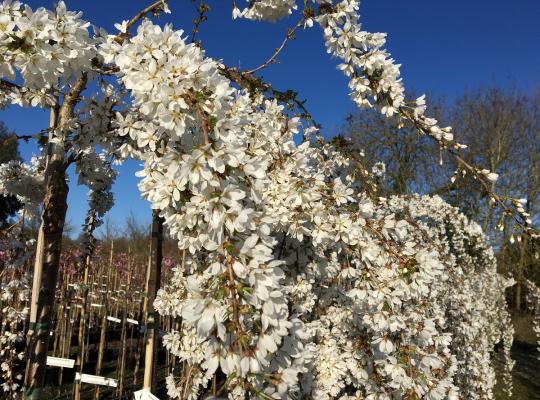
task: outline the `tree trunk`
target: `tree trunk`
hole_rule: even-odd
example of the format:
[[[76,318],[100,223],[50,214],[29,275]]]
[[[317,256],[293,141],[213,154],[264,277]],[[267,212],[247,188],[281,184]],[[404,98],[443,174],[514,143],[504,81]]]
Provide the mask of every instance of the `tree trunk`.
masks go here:
[[[146,306],[147,310],[147,334],[145,354],[145,366],[143,388],[151,391],[155,384],[154,371],[155,358],[156,354],[159,323],[159,319],[154,309],[153,304],[160,285],[161,273],[162,250],[163,220],[159,215],[157,210],[153,210],[153,216],[152,225],[150,273],[148,275],[148,279],[147,302]]]
[[[125,366],[127,346],[127,328],[126,324],[127,324],[126,320],[127,316],[127,301],[125,304],[124,314],[122,319],[121,334],[121,350],[119,362],[119,367],[117,397],[122,398],[124,390],[125,370]]]
[[[55,294],[59,265],[62,241],[62,236],[67,208],[67,202],[68,186],[66,180],[66,166],[63,146],[49,142],[49,154],[45,174],[45,195],[37,246],[33,280],[29,330],[27,334],[27,362],[25,374],[25,388],[24,397],[28,399],[40,399],[40,391],[44,384],[47,352],[48,350]],[[58,108],[51,109],[51,119],[50,126],[53,130],[57,126]]]
[[[85,349],[86,351],[85,338],[86,326],[89,315],[88,298],[89,286],[88,288],[89,268],[91,255],[87,254],[85,261],[83,283],[83,285],[81,317],[79,321],[78,340],[78,351],[75,366],[75,372],[82,374],[83,367],[85,360]],[[74,386],[74,400],[79,400],[80,396],[81,382],[76,379]]]
[[[99,342],[98,355],[96,367],[96,375],[100,376],[103,362],[106,344],[106,336],[108,323],[107,320],[108,313],[110,312],[108,299],[109,295],[109,291],[113,294],[113,289],[110,285],[112,274],[112,269],[114,253],[114,240],[111,240],[111,245],[108,265],[106,290],[103,296],[103,301],[104,305],[103,310],[103,314],[100,327],[100,338]],[[96,385],[94,392],[94,399],[99,399],[100,395],[100,386]]]
[[[104,308],[103,316],[101,321],[100,334],[100,339],[99,343],[98,356],[96,367],[96,375],[98,376],[100,375],[103,364],[104,355],[106,342],[107,320],[107,315],[109,311],[107,301]],[[94,399],[99,399],[100,395],[100,386],[96,385],[94,392]]]
[[[521,284],[519,281],[515,284],[514,299],[514,308],[518,313],[521,309]]]
[[[86,355],[88,346],[85,342],[86,329],[87,323],[90,331],[90,315],[88,301],[89,291],[94,289],[92,276],[92,285],[89,285],[89,272],[92,254],[93,254],[94,246],[93,232],[95,228],[96,218],[96,211],[92,209],[87,220],[87,232],[89,235],[89,241],[84,262],[84,269],[81,317],[79,321],[78,342],[78,353],[75,365],[75,372],[82,374],[84,364],[87,360]],[[80,396],[81,382],[77,380],[74,385],[74,399],[79,400]]]
[[[44,382],[51,321],[62,243],[62,237],[67,209],[67,195],[69,189],[66,180],[66,173],[67,163],[65,159],[65,149],[61,137],[56,136],[55,131],[66,127],[73,116],[73,111],[81,93],[87,85],[87,75],[83,74],[64,97],[63,103],[59,108],[56,104],[51,110],[47,164],[45,171],[45,194],[37,245],[32,292],[29,329],[27,335],[27,345],[26,352],[27,362],[24,383],[24,399],[39,399]]]
[[[68,320],[66,320],[67,328],[66,337],[64,342],[66,347],[63,349],[63,358],[70,358],[70,353],[73,329],[73,324],[76,319],[77,311],[78,309],[72,304],[68,314]],[[63,376],[63,368],[61,368],[59,378],[59,386],[62,386]]]
[[[520,254],[518,263],[517,264],[516,278],[516,282],[514,294],[514,307],[517,312],[521,312],[521,306],[522,306],[521,302],[522,284],[524,280],[524,272],[526,257],[525,258],[526,248],[526,243],[524,238],[519,243],[519,250]]]
[[[25,378],[25,398],[39,399],[39,390],[43,386],[47,353],[51,328],[50,324],[52,315],[61,248],[62,235],[67,207],[67,199],[68,187],[66,183],[65,169],[62,156],[51,157],[50,167],[51,173],[47,182],[43,214],[39,234],[43,239],[37,243],[42,245],[36,260],[32,293],[32,309],[28,334],[27,355],[27,364]]]

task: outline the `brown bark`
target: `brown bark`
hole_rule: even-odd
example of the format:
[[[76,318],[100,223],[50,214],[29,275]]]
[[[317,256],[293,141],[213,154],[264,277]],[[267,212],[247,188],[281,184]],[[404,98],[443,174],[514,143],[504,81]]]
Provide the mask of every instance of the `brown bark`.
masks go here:
[[[96,375],[100,376],[103,363],[106,341],[107,321],[108,305],[106,302],[101,322],[100,333],[100,339],[99,344],[98,357],[96,367]],[[94,393],[94,399],[99,399],[100,393],[100,385],[96,385]]]
[[[520,256],[517,264],[515,267],[515,271],[516,281],[514,293],[514,309],[519,312],[522,307],[522,283],[524,280],[524,272],[526,257],[525,259],[526,247],[525,240],[519,241],[519,250]]]
[[[38,398],[40,389],[44,383],[44,376],[53,308],[55,291],[58,272],[63,228],[67,209],[67,187],[63,151],[61,150],[49,155],[45,175],[46,179],[44,203],[40,229],[39,229],[33,280],[29,330],[27,334],[27,363],[25,377],[25,398]],[[55,128],[57,124],[58,108],[52,108],[50,128]]]
[[[89,314],[88,305],[88,294],[89,290],[88,283],[89,274],[90,254],[88,254],[85,260],[83,284],[82,303],[81,317],[79,321],[78,340],[78,352],[75,364],[75,371],[81,373],[82,373],[83,367],[85,360],[85,353],[86,349],[85,338],[86,326]],[[76,379],[74,386],[74,399],[79,400],[80,396],[81,382]]]
[[[518,281],[515,286],[514,297],[514,309],[519,312],[521,309],[521,282]]]
[[[73,323],[76,319],[77,313],[77,308],[72,304],[68,314],[66,322],[67,328],[66,336],[64,342],[63,354],[62,357],[69,358],[71,346],[71,342],[73,327]],[[59,377],[59,386],[62,386],[63,376],[63,369],[61,367]]]
[[[124,303],[124,314],[122,319],[121,334],[121,350],[119,362],[118,386],[117,393],[117,397],[122,398],[124,390],[125,370],[125,366],[127,346],[127,328],[126,324],[127,312],[127,303]]]
[[[33,297],[37,297],[37,302],[32,304],[35,308],[28,332],[27,359],[27,366],[25,380],[26,391],[25,396],[29,398],[39,398],[34,396],[44,384],[44,375],[49,339],[50,325],[54,303],[54,297],[58,271],[63,229],[67,207],[67,199],[68,187],[66,183],[65,168],[62,156],[52,156],[48,167],[49,175],[47,183],[41,227],[43,251],[40,255],[41,260],[36,260],[36,266],[42,271],[35,271]]]
[[[66,180],[66,173],[67,163],[65,159],[65,151],[63,142],[53,142],[55,128],[63,129],[71,118],[80,94],[86,85],[87,80],[85,75],[74,84],[69,93],[65,95],[63,104],[58,109],[57,105],[51,109],[51,115],[49,139],[49,152],[45,174],[45,195],[36,251],[30,315],[30,324],[27,336],[27,361],[24,384],[25,386],[24,397],[28,399],[39,399],[41,395],[41,389],[44,385],[46,362],[54,303],[54,298],[58,274],[63,232],[67,207],[67,195],[69,190]]]
[[[109,292],[113,293],[113,288],[110,287],[111,278],[112,274],[112,270],[114,251],[114,242],[115,241],[111,240],[111,245],[109,259],[107,278],[107,284],[106,291],[103,296],[104,307],[103,308],[103,312],[100,329],[100,338],[98,352],[98,357],[96,367],[96,375],[100,375],[103,364],[103,362],[106,344],[106,333],[108,324],[107,320],[107,316],[110,311],[109,306],[108,300]],[[99,385],[95,387],[94,394],[94,399],[99,399],[100,395],[100,387]]]

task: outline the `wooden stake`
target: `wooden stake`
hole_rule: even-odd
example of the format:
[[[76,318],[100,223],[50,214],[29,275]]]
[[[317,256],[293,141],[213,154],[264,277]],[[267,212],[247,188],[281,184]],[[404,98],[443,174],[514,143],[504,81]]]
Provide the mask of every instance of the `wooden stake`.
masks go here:
[[[103,294],[103,302],[104,304],[100,330],[100,338],[98,352],[98,357],[96,367],[96,375],[100,375],[103,363],[104,354],[106,345],[106,334],[108,322],[107,321],[107,316],[109,312],[109,306],[108,299],[112,272],[112,268],[114,251],[114,241],[111,241],[111,248],[109,258],[109,263],[107,284],[106,288],[107,292]],[[100,393],[100,386],[96,386],[94,393],[94,399],[99,399]]]
[[[147,258],[146,262],[145,275],[145,289],[142,300],[139,306],[139,321],[143,322],[146,326],[147,320],[147,303],[148,299],[147,296],[148,292],[149,276],[151,268],[152,248],[152,242],[150,239]],[[133,383],[134,386],[137,386],[138,378],[138,374],[140,365],[141,349],[141,342],[140,344],[141,335],[139,331],[136,345],[135,358],[135,363]],[[145,331],[143,335],[144,339],[146,339],[147,332]],[[150,238],[152,234],[152,224],[150,227]]]
[[[122,320],[121,341],[121,353],[119,361],[119,372],[118,379],[119,383],[117,392],[117,396],[122,398],[124,387],[125,363],[126,356],[127,334],[126,323],[127,313],[128,312],[124,311],[124,316]],[[125,311],[127,308],[127,301],[124,305],[126,306]]]
[[[152,226],[150,271],[148,275],[148,281],[147,302],[146,306],[147,310],[147,336],[145,352],[145,369],[144,374],[143,389],[147,389],[152,392],[155,384],[154,373],[154,366],[156,353],[159,323],[159,319],[157,314],[154,309],[153,304],[160,285],[161,272],[163,234],[163,219],[159,216],[159,212],[154,209],[153,214]]]
[[[75,372],[82,374],[85,360],[85,350],[86,346],[85,341],[85,335],[87,320],[89,320],[88,299],[88,295],[89,289],[88,285],[89,281],[89,270],[91,258],[91,252],[88,252],[84,261],[84,274],[83,281],[82,302],[81,317],[79,321],[78,340],[78,352],[75,365]],[[80,400],[81,381],[79,380],[74,383],[74,392],[73,394],[74,400]],[[91,213],[89,220],[89,225],[94,224],[95,213]]]
[[[30,323],[27,335],[27,362],[25,374],[25,384],[24,397],[28,399],[39,399],[44,382],[47,354],[50,336],[50,326],[52,317],[62,241],[62,236],[67,208],[67,199],[68,187],[66,179],[65,151],[62,144],[52,142],[53,135],[51,131],[50,135],[49,152],[45,173],[45,195],[40,227],[38,234],[30,314]],[[51,110],[49,127],[53,130],[58,126],[59,109],[56,105]]]
[[[106,341],[106,334],[108,322],[107,321],[107,315],[109,307],[108,306],[107,301],[105,301],[104,311],[101,322],[100,333],[100,339],[99,344],[98,357],[96,367],[96,375],[100,376],[103,363],[104,354]],[[100,393],[100,386],[96,386],[94,393],[94,399],[99,399]]]

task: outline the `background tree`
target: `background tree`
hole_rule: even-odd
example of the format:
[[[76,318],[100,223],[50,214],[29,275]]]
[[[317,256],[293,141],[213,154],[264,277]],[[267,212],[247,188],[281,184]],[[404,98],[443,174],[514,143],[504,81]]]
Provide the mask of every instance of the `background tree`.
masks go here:
[[[460,170],[454,159],[441,154],[438,146],[408,126],[396,130],[396,123],[370,110],[357,112],[348,116],[339,136],[334,139],[334,143],[341,141],[344,148],[362,155],[361,159],[366,169],[378,168],[376,163],[381,162],[385,164],[385,173],[379,184],[380,194],[387,196],[414,193],[437,194],[479,223],[488,235],[497,252],[500,272],[512,274],[517,282],[513,290],[512,302],[516,310],[521,309],[523,301],[522,284],[525,278],[540,283],[538,250],[533,243],[514,234],[516,227],[512,219],[502,210],[491,203],[487,191],[483,190],[474,177]],[[445,122],[459,132],[458,140],[469,146],[460,153],[467,162],[496,172],[500,178],[493,185],[501,195],[508,197],[523,197],[522,207],[529,215],[532,223],[539,218],[540,168],[540,90],[525,94],[515,88],[507,89],[492,87],[466,91],[451,104],[438,98],[433,112],[437,119]]]
[[[469,150],[464,153],[467,160],[482,165],[499,174],[500,178],[496,184],[500,193],[509,196],[521,195],[525,211],[530,214],[530,221],[537,220],[539,208],[540,178],[540,92],[522,93],[515,89],[486,88],[467,92],[456,102],[450,111],[449,118],[463,137],[459,139],[471,145]],[[517,282],[513,289],[513,305],[516,310],[521,310],[523,301],[522,287],[525,277],[538,283],[540,279],[538,272],[537,247],[527,239],[516,241],[514,233],[515,227],[512,220],[490,203],[486,196],[473,190],[474,179],[469,178],[459,181],[459,198],[454,199],[462,210],[475,211],[472,215],[483,227],[499,250],[500,270],[513,274]]]
[[[20,160],[21,158],[18,149],[18,145],[17,138],[14,132],[10,132],[3,122],[0,120],[0,164],[13,160]],[[19,201],[13,196],[6,196],[0,195],[0,226],[6,222],[8,218],[12,216],[20,209],[21,205]]]
[[[417,129],[409,125],[405,125],[396,130],[396,121],[388,118],[372,109],[349,114],[337,137],[332,140],[335,145],[343,140],[341,148],[345,149],[350,146],[359,154],[363,166],[368,170],[374,170],[385,169],[377,172],[381,178],[378,183],[380,193],[384,195],[418,193],[426,193],[435,190],[449,180],[441,176],[441,169],[433,166],[438,165],[439,151],[439,146],[427,137],[419,134]],[[437,98],[434,102],[434,113],[438,119],[445,109],[444,101]]]

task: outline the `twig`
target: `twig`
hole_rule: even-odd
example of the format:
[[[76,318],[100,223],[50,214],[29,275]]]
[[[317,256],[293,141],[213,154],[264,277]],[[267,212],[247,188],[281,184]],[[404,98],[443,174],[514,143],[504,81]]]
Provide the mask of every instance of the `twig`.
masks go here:
[[[22,87],[16,84],[11,82],[4,79],[1,79],[0,82],[0,90],[4,91],[8,90],[12,91],[13,90],[20,90],[23,88]]]
[[[198,17],[194,18],[193,23],[194,21],[194,26],[192,30],[191,41],[191,43],[195,43],[196,37],[196,35],[199,31],[200,25],[207,20],[207,16],[205,15],[210,9],[210,8],[207,4],[202,1],[201,0],[197,9],[198,15]],[[201,41],[195,44],[200,47],[201,45]]]
[[[304,24],[304,19],[301,19],[293,28],[289,28],[286,35],[281,44],[275,51],[269,59],[265,62],[259,66],[253,69],[244,72],[252,74],[261,70],[267,67],[275,62],[278,56],[285,47],[290,40],[294,38],[295,32]]]
[[[158,0],[143,9],[128,21],[125,27],[125,32],[121,32],[115,39],[116,41],[120,43],[128,37],[130,28],[149,13],[157,12],[161,7],[162,11],[166,5],[167,0]]]
[[[51,130],[51,128],[45,128],[34,134],[20,135],[15,135],[15,137],[19,140],[23,140],[26,142],[27,142],[31,139],[35,139],[36,138],[38,139],[42,137],[42,135],[49,133]]]
[[[478,168],[470,164],[461,157],[457,152],[457,151],[449,147],[445,141],[437,139],[431,135],[427,129],[418,123],[418,121],[405,110],[402,107],[399,112],[408,120],[421,132],[432,139],[438,142],[441,148],[444,148],[458,163],[472,174],[480,183],[482,187],[490,198],[498,204],[506,215],[510,215],[515,222],[523,229],[525,234],[532,235],[533,232],[537,233],[537,230],[530,226],[529,226],[527,222],[522,222],[516,215],[517,211],[509,208],[504,202],[499,195],[493,192],[490,186],[486,183],[485,179],[480,173]]]
[[[299,116],[310,122],[315,128],[320,128],[320,124],[315,121],[305,106],[305,100],[303,101],[298,99],[298,93],[292,90],[282,91],[273,88],[272,85],[255,76],[247,71],[242,71],[238,69],[221,65],[220,70],[223,75],[243,88],[246,89],[252,93],[259,91],[265,92],[269,94],[277,100],[287,104],[288,108],[292,111],[295,106],[300,111]]]
[[[203,135],[204,143],[209,145],[210,139],[209,135],[211,126],[210,125],[209,117],[202,107],[199,100],[197,98],[193,93],[187,93],[184,97],[196,110],[197,116],[201,125],[201,130]]]

